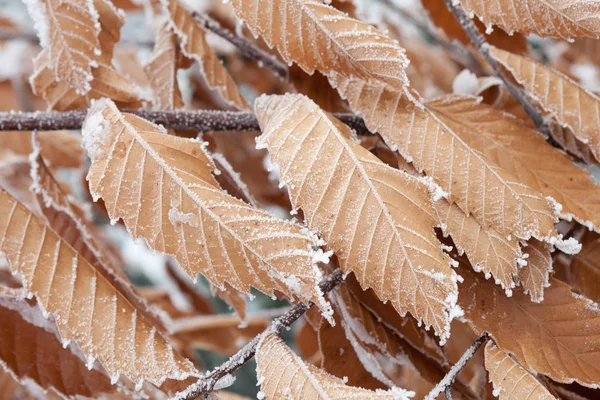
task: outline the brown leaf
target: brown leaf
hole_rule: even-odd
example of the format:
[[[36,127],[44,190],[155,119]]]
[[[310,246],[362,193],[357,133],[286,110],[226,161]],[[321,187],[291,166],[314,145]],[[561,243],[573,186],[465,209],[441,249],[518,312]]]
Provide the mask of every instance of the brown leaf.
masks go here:
[[[600,302],[600,236],[592,232],[587,232],[582,241],[583,246],[581,252],[574,256],[567,268],[566,279],[565,281],[572,286],[574,290],[590,299],[596,303]]]
[[[579,37],[600,37],[600,4],[594,1],[580,0],[531,0],[527,1],[509,0],[494,1],[490,0],[459,0],[467,12],[478,16],[485,25],[497,25],[509,33],[516,31],[526,35],[533,34],[543,37],[553,37],[567,39]]]
[[[281,176],[280,181],[288,186],[293,207],[302,207],[307,225],[324,237],[329,248],[334,249],[344,271],[353,271],[363,288],[372,287],[381,300],[390,300],[401,315],[408,312],[435,330],[442,342],[448,337],[449,324],[453,317],[457,277],[449,265],[450,259],[442,250],[431,228],[436,224],[426,183],[385,165],[367,150],[350,140],[351,132],[348,127],[320,109],[309,99],[301,95],[263,96],[256,100],[256,113],[263,132],[257,141],[257,147],[267,147],[273,160],[280,166]]]
[[[84,158],[84,153],[81,147],[81,141],[79,136],[65,131],[43,131],[38,133],[42,155],[53,168],[81,168]],[[29,155],[32,151],[31,133],[22,131],[16,131],[12,132],[2,132],[0,135],[0,157],[4,158],[6,154],[12,153],[22,155]]]
[[[347,80],[337,75],[329,81],[351,105],[354,110],[362,114],[370,130],[379,133],[390,148],[399,151],[402,156],[435,180],[448,195],[448,199],[459,206],[465,214],[472,214],[484,228],[492,227],[505,236],[513,235],[526,241],[530,236],[554,242],[557,235],[554,227],[557,205],[521,183],[517,178],[483,156],[464,141],[461,134],[464,128],[460,123],[460,118],[426,105],[423,109],[404,99],[402,93],[382,85],[370,85],[357,80]]]
[[[283,341],[275,335],[269,335],[260,341],[256,351],[257,372],[261,386],[261,391],[267,400],[284,398],[293,400],[310,399],[346,399],[350,398],[373,399],[397,399],[405,393],[400,389],[370,391],[366,389],[346,386],[342,380],[304,362],[287,347]]]
[[[572,294],[569,286],[554,279],[550,279],[550,286],[545,289],[544,302],[534,303],[519,289],[515,289],[512,297],[507,297],[493,283],[487,282],[467,267],[460,270],[465,282],[461,286],[459,302],[469,323],[477,333],[489,332],[500,349],[513,357],[523,368],[543,374],[558,382],[569,383],[575,381],[586,386],[598,385],[600,381],[600,354],[597,350],[600,346],[600,310],[588,300]]]
[[[518,279],[525,293],[530,295],[531,301],[536,302],[541,302],[544,298],[544,288],[549,287],[549,277],[552,270],[552,258],[551,256],[552,246],[534,239],[530,239],[527,243],[527,246],[523,248],[523,252],[528,253],[527,263],[519,272]]]
[[[224,193],[211,174],[214,165],[200,142],[168,135],[164,129],[135,116],[120,113],[114,104],[107,100],[95,102],[83,126],[84,144],[92,160],[88,176],[90,190],[96,199],[102,196],[111,219],[116,220],[121,218],[134,238],[143,237],[151,248],[173,256],[193,280],[200,272],[215,286],[223,288],[225,283],[244,293],[249,293],[250,285],[270,295],[277,289],[289,297],[314,302],[325,312],[330,309],[318,287],[322,275],[316,264],[319,253],[313,249],[318,240],[298,225],[280,220]]]
[[[489,377],[500,400],[539,399],[556,399],[533,375],[519,365],[512,357],[495,346],[492,341],[488,341],[485,348],[485,366],[489,373]]]
[[[157,33],[152,58],[145,64],[144,69],[149,79],[154,98],[153,104],[155,108],[165,110],[172,110],[184,107],[184,105],[181,93],[179,89],[177,78],[177,72],[179,65],[179,51],[177,41],[177,36],[168,29],[168,25],[165,22],[159,29]]]
[[[192,364],[173,351],[163,337],[143,319],[125,298],[79,254],[50,228],[2,189],[0,193],[0,250],[6,255],[12,272],[22,275],[23,286],[29,295],[35,295],[41,307],[55,317],[62,340],[74,340],[82,350],[90,364],[96,359],[100,361],[110,376],[115,377],[120,374],[139,384],[144,380],[159,386],[168,381],[179,381],[198,375]]]
[[[178,36],[182,53],[188,58],[197,61],[202,74],[208,85],[212,90],[217,90],[222,98],[231,106],[241,110],[251,108],[248,104],[239,91],[236,84],[222,64],[214,51],[206,42],[205,33],[200,27],[198,23],[188,10],[176,0],[161,0],[162,7],[169,20],[168,25],[171,30]]]
[[[535,61],[491,47],[490,52],[494,59],[509,71],[516,80],[540,106],[546,112],[565,128],[569,129],[578,140],[588,145],[596,159],[600,159],[600,99],[564,75]]]
[[[276,47],[284,60],[288,63],[295,62],[307,73],[311,74],[316,70],[326,75],[333,72],[368,80],[383,81],[400,90],[409,84],[404,69],[408,63],[403,50],[397,43],[382,32],[367,24],[352,18],[330,6],[319,1],[309,0],[258,0],[254,1],[242,0],[233,0],[231,3],[238,18],[244,21],[255,37],[261,36],[270,47]]]

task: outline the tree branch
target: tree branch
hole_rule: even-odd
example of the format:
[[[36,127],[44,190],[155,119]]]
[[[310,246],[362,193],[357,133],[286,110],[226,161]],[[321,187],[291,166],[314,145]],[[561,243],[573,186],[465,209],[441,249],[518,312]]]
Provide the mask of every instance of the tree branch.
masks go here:
[[[272,55],[256,46],[247,39],[243,37],[238,36],[232,32],[224,28],[216,21],[206,15],[193,11],[192,16],[199,22],[201,27],[214,33],[223,38],[235,46],[242,55],[247,58],[256,62],[261,66],[269,68],[279,77],[284,80],[288,80],[288,70],[287,66]]]
[[[435,400],[440,393],[449,393],[445,391],[453,384],[456,377],[466,364],[481,346],[488,338],[488,334],[484,333],[469,347],[457,362],[444,377],[429,393],[425,398],[425,400]]]
[[[226,376],[234,372],[254,357],[258,345],[263,338],[270,334],[279,334],[289,327],[292,323],[299,319],[313,304],[306,305],[303,303],[298,303],[282,316],[275,319],[268,328],[249,342],[225,363],[205,375],[204,378],[188,387],[185,391],[179,393],[173,398],[180,400],[193,400],[200,396],[208,396],[217,382]],[[319,285],[321,291],[325,294],[337,288],[343,281],[343,272],[338,268],[323,280]]]
[[[495,60],[491,55],[489,49],[489,44],[459,3],[454,0],[444,0],[445,3],[467,34],[477,49],[491,67],[497,77],[501,79],[511,94],[520,104],[534,122],[538,130],[549,138],[552,138],[552,125],[545,119],[543,114],[523,89],[512,83],[508,78]]]
[[[168,129],[195,130],[202,132],[215,131],[260,131],[258,121],[254,113],[247,111],[195,110],[184,110],[168,111],[141,109],[134,110],[122,110],[161,125]],[[33,112],[0,112],[0,131],[63,130],[80,129],[87,114],[87,109],[78,111],[56,112],[43,112],[39,111]],[[356,131],[357,135],[366,136],[374,135],[366,128],[363,120],[356,115],[347,113],[333,113],[334,116]]]

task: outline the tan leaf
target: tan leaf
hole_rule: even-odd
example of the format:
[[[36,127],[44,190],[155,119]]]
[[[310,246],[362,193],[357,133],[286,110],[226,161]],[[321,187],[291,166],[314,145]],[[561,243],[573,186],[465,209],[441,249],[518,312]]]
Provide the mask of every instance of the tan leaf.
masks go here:
[[[38,134],[42,155],[52,167],[75,168],[81,167],[84,159],[84,153],[81,147],[81,141],[79,136],[65,131],[43,131]],[[21,131],[16,131],[12,132],[2,132],[0,135],[0,157],[4,157],[6,154],[11,153],[22,155],[29,155],[32,151],[31,134]]]
[[[184,105],[181,93],[178,86],[177,75],[179,56],[179,51],[177,41],[177,36],[169,30],[166,22],[160,28],[157,34],[152,57],[143,67],[149,79],[154,98],[153,104],[156,109],[172,110],[184,107]]]
[[[513,357],[523,368],[545,375],[558,382],[569,383],[575,381],[585,386],[600,385],[600,354],[597,350],[600,346],[600,310],[587,299],[572,294],[569,286],[554,279],[550,279],[550,286],[545,289],[544,302],[534,303],[519,288],[515,289],[512,297],[506,297],[497,286],[483,279],[467,267],[460,270],[465,282],[461,286],[459,302],[465,313],[465,317],[477,333],[489,332],[500,349]]]
[[[98,61],[104,64],[111,65],[116,44],[120,41],[120,31],[125,22],[125,13],[120,9],[110,0],[93,0],[93,4],[99,16],[100,30],[98,37],[101,49]]]
[[[530,295],[531,301],[540,302],[544,300],[544,288],[549,287],[549,277],[552,270],[552,258],[551,256],[552,246],[534,239],[530,239],[527,243],[527,246],[523,248],[523,252],[528,253],[527,263],[519,272],[518,279],[525,292]]]
[[[477,15],[486,26],[493,25],[498,25],[510,34],[516,31],[526,35],[533,34],[543,37],[554,37],[566,39],[578,37],[600,37],[600,3],[594,1],[580,0],[531,0],[527,1],[509,0],[460,0],[461,4],[468,13]]]
[[[30,156],[31,164],[30,174],[33,179],[31,190],[35,193],[38,204],[50,227],[81,256],[95,268],[105,279],[125,297],[146,320],[163,332],[167,331],[162,321],[155,311],[151,309],[145,299],[139,295],[133,285],[100,240],[101,236],[95,227],[84,218],[82,209],[70,199],[49,171],[39,153],[39,146]]]
[[[398,150],[402,156],[435,180],[448,195],[448,199],[459,206],[465,214],[472,214],[484,228],[491,227],[507,237],[513,235],[526,241],[530,236],[554,242],[557,235],[555,228],[557,205],[522,183],[514,176],[484,157],[465,142],[462,137],[462,131],[466,128],[460,124],[460,117],[454,118],[450,115],[427,105],[422,109],[406,100],[400,92],[383,85],[370,85],[358,80],[348,80],[336,74],[330,81],[343,97],[348,99],[353,110],[362,114],[370,130],[379,133],[392,150]]]
[[[350,398],[373,399],[406,399],[405,392],[397,388],[387,391],[379,389],[375,391],[344,385],[344,381],[309,364],[305,364],[280,338],[274,335],[268,335],[260,341],[256,351],[257,374],[261,383],[261,392],[267,400],[284,398],[297,400],[304,399],[346,399]]]
[[[548,144],[538,132],[524,127],[521,121],[480,102],[478,98],[453,96],[449,96],[427,103],[430,107],[449,116],[462,125],[461,136],[469,146],[485,155],[489,159],[517,178],[521,182],[536,191],[555,199],[563,207],[559,211],[561,218],[568,220],[574,219],[590,227],[600,226],[600,187],[589,172],[577,166],[562,152]]]
[[[555,398],[533,375],[523,368],[508,354],[496,347],[491,340],[487,342],[485,349],[485,366],[489,373],[489,378],[494,386],[494,392],[502,400],[537,399],[542,400]]]
[[[112,379],[120,374],[139,384],[144,380],[159,386],[168,381],[181,381],[198,374],[192,364],[173,351],[163,337],[143,319],[126,299],[80,255],[37,217],[4,191],[0,191],[0,249],[7,257],[12,272],[22,276],[23,286],[30,295],[35,295],[41,307],[55,317],[62,340],[75,341],[82,350],[90,366],[95,359],[100,361]]]
[[[191,317],[174,320],[170,328],[173,334],[174,342],[181,342],[184,347],[194,347],[205,350],[218,352],[228,355],[232,355],[237,352],[243,343],[248,341],[266,329],[270,321],[266,318],[258,316],[249,316],[243,323],[237,315],[202,315],[204,316]]]
[[[442,228],[445,234],[450,234],[459,254],[465,253],[475,270],[483,272],[487,279],[492,275],[496,283],[506,290],[509,295],[516,284],[515,279],[519,271],[519,264],[523,256],[518,240],[514,238],[508,239],[491,227],[486,229],[481,226],[474,217],[465,215],[456,204],[451,204],[443,198],[433,204],[442,224]]]
[[[95,368],[88,370],[84,360],[77,356],[75,346],[71,345],[64,347],[56,330],[56,325],[49,319],[45,319],[38,308],[29,304],[24,300],[0,296],[0,317],[2,321],[0,328],[0,364],[18,381],[24,383],[28,381],[53,394],[63,396],[70,399],[75,399],[77,395],[92,398],[119,392],[126,388],[120,386],[113,386],[109,376]]]
[[[254,0],[233,0],[231,3],[238,18],[244,21],[255,37],[260,36],[271,47],[276,47],[284,60],[288,63],[296,62],[304,71],[310,74],[317,70],[326,75],[333,72],[368,80],[383,81],[400,90],[409,84],[404,70],[408,63],[403,50],[397,43],[382,32],[367,24],[352,18],[321,1],[309,0]]]
[[[239,91],[234,81],[220,61],[215,52],[207,43],[204,30],[199,26],[198,22],[187,9],[176,0],[160,0],[164,11],[169,18],[168,27],[178,36],[181,50],[186,57],[197,61],[202,74],[208,85],[212,90],[217,90],[222,98],[229,104],[234,107],[241,110],[251,108],[248,104]]]
[[[93,3],[85,0],[44,0],[46,15],[49,26],[49,38],[41,38],[42,44],[46,49],[49,56],[48,68],[52,71],[54,78],[57,82],[64,81],[81,97],[91,90],[92,70],[101,51],[98,37],[100,30],[98,16]],[[49,43],[43,43],[48,39]]]
[[[600,238],[597,233],[587,232],[582,241],[583,244],[582,251],[573,257],[570,264],[567,268],[567,277],[566,282],[572,286],[574,290],[595,302],[600,302]]]
[[[490,52],[494,59],[509,71],[519,84],[521,84],[532,98],[563,127],[569,129],[577,139],[588,145],[596,159],[600,159],[600,98],[585,89],[566,76],[533,60],[491,47]]]
[[[214,285],[222,289],[227,282],[237,290],[247,294],[252,286],[268,294],[277,289],[292,298],[298,297],[304,301],[314,301],[324,311],[330,310],[318,286],[322,274],[315,263],[323,258],[322,250],[314,251],[317,239],[298,225],[277,219],[265,212],[257,210],[223,192],[211,174],[214,165],[200,142],[168,135],[164,129],[132,115],[120,113],[114,104],[106,99],[95,103],[90,110],[83,129],[84,144],[92,160],[88,176],[90,191],[96,199],[103,197],[110,219],[117,220],[121,218],[134,238],[143,237],[151,248],[174,256],[193,280],[200,272]]]
[[[234,289],[230,284],[226,283],[224,289],[212,286],[211,288],[214,292],[214,294],[220,298],[228,304],[231,309],[233,309],[242,320],[245,320],[246,316],[246,310],[247,306],[246,297],[241,293]]]
[[[301,207],[308,225],[328,241],[327,246],[334,249],[344,271],[353,271],[363,288],[372,287],[382,301],[390,300],[398,312],[403,315],[408,312],[435,330],[442,342],[448,337],[449,323],[455,315],[456,275],[449,265],[450,259],[442,250],[432,229],[436,223],[426,183],[385,165],[367,150],[350,140],[351,132],[348,127],[320,109],[309,99],[301,95],[263,96],[256,100],[256,113],[263,132],[257,141],[257,147],[267,147],[273,161],[280,166],[281,176],[280,181],[288,186],[293,207]]]

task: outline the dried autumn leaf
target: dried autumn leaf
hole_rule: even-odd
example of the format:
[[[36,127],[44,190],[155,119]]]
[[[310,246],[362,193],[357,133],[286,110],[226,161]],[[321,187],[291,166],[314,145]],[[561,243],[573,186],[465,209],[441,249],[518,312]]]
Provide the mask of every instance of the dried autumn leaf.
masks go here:
[[[214,285],[222,289],[227,282],[237,290],[248,294],[251,286],[268,294],[277,289],[290,297],[315,302],[326,313],[330,309],[318,286],[322,274],[315,263],[324,259],[323,252],[314,250],[319,241],[298,225],[277,219],[266,212],[257,210],[222,191],[211,174],[214,165],[200,142],[168,135],[164,129],[135,116],[121,113],[109,99],[94,103],[83,126],[84,145],[93,161],[87,177],[92,195],[104,200],[110,218],[114,220],[121,218],[134,238],[144,238],[152,249],[174,256],[189,276],[194,280],[200,272]]]
[[[41,310],[24,300],[0,295],[0,317],[2,321],[0,328],[0,363],[18,382],[24,383],[30,381],[44,390],[69,399],[74,399],[78,396],[95,397],[114,394],[127,389],[121,385],[113,386],[110,379],[106,374],[95,368],[88,370],[85,365],[85,361],[77,356],[74,344],[64,348],[55,326],[51,320],[43,317]]]
[[[217,90],[222,98],[230,105],[241,110],[251,108],[248,104],[239,91],[233,79],[221,63],[215,52],[208,44],[205,37],[205,32],[200,27],[198,22],[187,9],[176,0],[160,0],[164,12],[168,17],[168,27],[178,36],[182,53],[188,58],[197,61],[205,81],[212,90]]]
[[[550,286],[545,289],[544,300],[540,303],[532,303],[529,297],[519,289],[515,289],[512,297],[506,297],[497,286],[483,279],[467,267],[460,270],[465,282],[461,286],[459,302],[471,327],[478,333],[489,332],[500,349],[514,357],[523,368],[545,375],[558,382],[566,383],[577,382],[585,386],[596,387],[600,384],[600,354],[597,350],[600,346],[600,310],[587,299],[573,294],[569,286],[554,279],[550,279]]]
[[[496,61],[509,71],[519,84],[523,86],[527,92],[540,107],[554,118],[564,128],[568,128],[578,140],[588,145],[596,159],[600,159],[600,98],[585,89],[566,76],[533,60],[490,47],[490,53]]]
[[[587,232],[584,236],[582,242],[583,246],[582,251],[573,257],[570,263],[566,268],[566,282],[572,286],[574,290],[595,302],[600,302],[600,238],[597,233]]]
[[[549,280],[552,269],[552,258],[551,256],[552,246],[534,239],[530,239],[523,251],[528,254],[527,263],[519,272],[518,279],[525,293],[530,295],[531,301],[536,302],[541,302],[544,298],[544,289],[550,285]]]
[[[179,51],[177,41],[177,36],[169,30],[167,24],[163,24],[160,28],[157,35],[153,51],[152,58],[144,65],[144,69],[149,79],[154,98],[153,104],[156,109],[172,110],[184,107],[184,105],[181,93],[178,86],[177,75],[177,70],[179,66]]]
[[[344,271],[353,271],[364,289],[372,287],[382,301],[390,300],[398,312],[403,315],[408,312],[435,330],[442,342],[449,336],[449,323],[455,315],[456,275],[449,265],[451,260],[441,249],[432,229],[436,224],[426,183],[385,165],[368,151],[350,140],[351,132],[348,127],[320,109],[309,99],[301,95],[263,96],[256,100],[256,113],[263,132],[257,141],[257,147],[267,147],[273,161],[280,165],[281,175],[280,181],[288,186],[293,207],[302,208],[307,224],[326,239],[328,247],[334,249]]]
[[[575,219],[579,222],[586,225],[592,229],[596,226],[600,226],[600,187],[588,171],[572,163],[569,157],[546,142],[543,136],[534,130],[525,128],[521,121],[482,103],[479,98],[454,96],[449,96],[427,103],[431,108],[451,117],[454,121],[458,121],[463,127],[460,132],[461,138],[472,148],[478,151],[532,189],[555,199],[562,207],[559,211],[560,217],[567,220]]]
[[[90,82],[92,78],[92,68],[96,66],[96,58],[101,54],[100,43],[98,37],[100,30],[99,18],[92,2],[84,0],[44,0],[46,16],[48,22],[49,38],[41,38],[42,46],[46,48],[49,56],[49,63],[48,67],[54,75],[54,80],[67,82],[78,95],[82,96],[91,90]]]
[[[409,85],[404,69],[409,64],[403,50],[397,42],[372,26],[350,17],[344,13],[320,1],[308,0],[254,0],[233,0],[231,4],[237,17],[245,22],[255,37],[260,36],[271,47],[276,47],[284,60],[288,63],[296,62],[305,72],[311,74],[316,70],[326,75],[333,72],[368,80],[383,81],[400,90]]]
[[[468,13],[477,15],[486,26],[493,25],[499,26],[510,34],[515,31],[525,34],[535,34],[542,37],[553,37],[565,39],[580,37],[600,38],[600,3],[594,1],[580,0],[531,0],[527,1],[509,0],[494,1],[490,0],[459,0],[461,4]]]
[[[77,168],[81,167],[84,159],[84,153],[81,147],[81,141],[79,136],[70,133],[66,131],[43,131],[38,134],[42,155],[52,167],[73,168]],[[31,135],[21,131],[16,131],[12,132],[2,132],[0,135],[0,159],[11,153],[22,155],[28,155],[32,152]]]
[[[74,341],[82,350],[90,366],[96,359],[100,361],[112,380],[121,375],[140,385],[144,380],[161,387],[163,383],[171,385],[197,375],[194,366],[174,351],[161,335],[144,320],[124,297],[80,255],[48,226],[3,190],[0,190],[0,251],[6,256],[12,273],[21,275],[24,289],[31,295],[35,295],[41,307],[55,317],[62,341]]]
[[[500,400],[537,399],[542,400],[555,398],[533,375],[519,365],[512,357],[495,346],[490,340],[485,347],[485,366],[489,373],[489,378],[494,386],[494,393],[498,396]]]
[[[343,380],[329,374],[309,364],[305,364],[277,335],[268,335],[260,341],[256,351],[257,374],[261,383],[261,393],[267,400],[284,398],[293,400],[310,399],[346,399],[350,398],[373,399],[387,399],[391,400],[408,399],[407,392],[397,388],[387,391],[379,389],[375,391],[344,385]]]
[[[353,110],[360,113],[371,131],[379,133],[390,148],[399,151],[403,157],[435,180],[448,195],[448,200],[457,204],[465,214],[472,214],[484,228],[491,227],[507,237],[513,235],[524,240],[534,237],[554,243],[558,237],[554,227],[558,205],[554,202],[545,198],[472,148],[463,140],[461,132],[464,128],[460,122],[460,117],[429,107],[420,108],[404,98],[403,93],[382,85],[372,85],[356,79],[348,80],[339,75],[330,77],[330,82],[350,104]]]

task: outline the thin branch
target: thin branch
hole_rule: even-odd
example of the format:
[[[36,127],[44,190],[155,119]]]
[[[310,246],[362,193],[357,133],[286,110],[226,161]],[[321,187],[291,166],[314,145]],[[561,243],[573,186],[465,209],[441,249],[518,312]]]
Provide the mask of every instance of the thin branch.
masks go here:
[[[488,338],[488,334],[484,333],[469,347],[457,362],[444,377],[429,393],[425,398],[425,400],[431,400],[436,399],[439,394],[446,393],[446,388],[449,388],[465,365]]]
[[[444,390],[446,400],[453,400],[451,389],[451,386],[449,386]]]
[[[135,110],[122,110],[163,126],[168,129],[195,130],[202,132],[215,131],[260,131],[258,121],[254,113],[247,111],[195,110],[184,110],[168,111],[141,109]],[[65,130],[80,129],[87,114],[87,109],[78,111],[56,112],[43,112],[39,111],[33,112],[0,112],[0,131]],[[372,136],[361,118],[356,115],[347,113],[333,113],[334,116],[356,131],[357,135],[366,136]]]
[[[249,342],[225,363],[208,373],[198,382],[190,386],[184,391],[177,394],[173,399],[186,400],[192,400],[202,396],[208,396],[217,382],[224,377],[233,373],[247,362],[254,357],[258,345],[263,338],[271,334],[279,334],[285,330],[294,322],[300,318],[313,304],[306,305],[303,303],[298,303],[282,316],[274,320],[268,328]],[[323,279],[319,286],[324,295],[336,288],[343,282],[343,273],[339,268]]]
[[[204,29],[209,30],[226,40],[236,47],[241,54],[245,57],[256,62],[261,66],[269,68],[279,77],[284,80],[288,80],[288,70],[287,66],[272,55],[256,46],[245,37],[241,37],[230,31],[224,28],[216,21],[207,15],[193,11],[192,15],[200,24]]]
[[[531,99],[523,89],[512,83],[508,78],[495,60],[491,55],[489,49],[489,44],[459,3],[453,0],[444,0],[445,3],[467,34],[477,49],[494,71],[495,75],[501,79],[511,94],[520,104],[534,122],[538,130],[549,138],[552,138],[552,127],[546,119],[538,107],[534,105]]]

